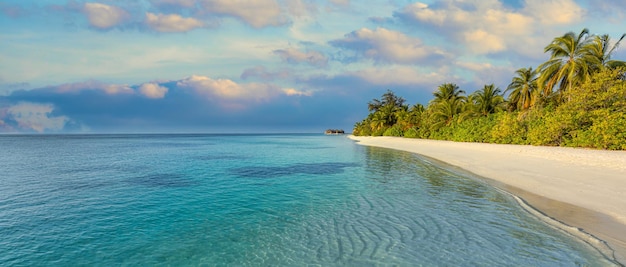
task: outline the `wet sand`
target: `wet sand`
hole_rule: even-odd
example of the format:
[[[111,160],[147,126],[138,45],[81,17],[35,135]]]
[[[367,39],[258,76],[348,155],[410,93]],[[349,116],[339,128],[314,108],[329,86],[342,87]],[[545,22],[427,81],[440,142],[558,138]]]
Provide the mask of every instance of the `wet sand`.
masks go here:
[[[381,147],[411,152],[450,164],[485,178],[493,185],[523,199],[528,204],[542,213],[567,225],[575,227],[604,241],[615,251],[614,258],[621,263],[626,265],[626,151],[611,151],[554,147],[547,147],[454,142],[393,137],[362,137],[348,136],[362,145]]]

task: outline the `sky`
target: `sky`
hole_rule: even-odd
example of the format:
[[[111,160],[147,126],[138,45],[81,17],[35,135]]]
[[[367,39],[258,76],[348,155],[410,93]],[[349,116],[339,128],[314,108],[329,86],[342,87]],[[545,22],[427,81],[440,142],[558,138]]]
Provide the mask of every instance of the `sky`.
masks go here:
[[[615,40],[626,31],[626,0],[443,0],[437,1],[375,0],[117,0],[0,0],[0,133],[214,133],[321,132],[332,127],[348,131],[368,114],[366,103],[390,90],[406,99],[408,104],[428,104],[437,85],[455,83],[468,94],[493,83],[502,90],[506,89],[517,68],[535,67],[550,58],[542,50],[554,38],[571,31],[577,33],[586,27],[594,34],[608,34]],[[626,50],[622,46],[613,55],[614,59],[626,60]]]

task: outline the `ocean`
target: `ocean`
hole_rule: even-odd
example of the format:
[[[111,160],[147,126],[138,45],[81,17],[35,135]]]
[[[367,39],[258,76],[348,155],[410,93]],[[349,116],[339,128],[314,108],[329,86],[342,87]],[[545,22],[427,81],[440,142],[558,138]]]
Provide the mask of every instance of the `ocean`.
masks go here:
[[[208,134],[132,134],[124,135],[0,135],[0,266],[356,266],[609,266],[614,265],[588,244],[543,222],[527,212],[510,196],[490,186],[486,182],[414,154],[386,149],[360,146],[343,136],[327,136],[319,134],[248,134],[230,135]]]

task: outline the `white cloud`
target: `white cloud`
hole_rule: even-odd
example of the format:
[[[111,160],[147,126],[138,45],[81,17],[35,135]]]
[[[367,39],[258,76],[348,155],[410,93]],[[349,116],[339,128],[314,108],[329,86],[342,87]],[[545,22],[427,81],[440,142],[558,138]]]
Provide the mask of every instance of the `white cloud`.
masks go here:
[[[151,3],[158,6],[165,5],[170,5],[183,7],[187,8],[195,6],[196,2],[196,0],[151,0]]]
[[[470,71],[464,74],[469,74],[469,76],[464,76],[464,81],[471,83],[474,88],[466,88],[465,91],[469,93],[473,90],[480,88],[484,85],[492,83],[504,90],[505,87],[510,83],[512,75],[516,69],[509,65],[496,65],[486,62],[458,61],[453,64],[460,68],[457,70],[465,70]]]
[[[193,18],[185,18],[177,14],[156,14],[147,12],[146,14],[145,23],[151,28],[157,31],[162,32],[185,32],[198,28],[205,26],[203,22]]]
[[[390,30],[383,28],[378,28],[374,30],[363,28],[346,35],[343,39],[336,40],[331,42],[333,45],[357,51],[365,57],[370,58],[378,62],[385,62],[411,64],[425,60],[446,58],[447,54],[442,50],[437,48],[424,45],[420,39],[408,36],[400,32]]]
[[[526,5],[523,12],[544,24],[548,25],[561,24],[568,24],[581,21],[585,14],[585,10],[572,0],[525,0]]]
[[[59,116],[53,117],[51,114],[55,108],[49,104],[39,104],[24,102],[18,104],[8,107],[5,112],[5,116],[10,116],[12,120],[16,121],[18,130],[30,130],[42,133],[46,131],[59,131],[63,129],[65,125],[69,120],[69,118],[65,116]],[[0,123],[5,124],[1,119]]]
[[[284,89],[283,90],[284,94],[290,96],[309,96],[309,97],[313,95],[313,92],[309,91],[302,91],[292,88],[286,88]]]
[[[292,48],[288,48],[286,49],[282,49],[273,51],[273,53],[280,56],[282,60],[291,63],[296,63],[305,62],[311,65],[315,66],[322,67],[326,66],[328,62],[328,58],[321,53],[317,51],[313,51],[302,52],[296,49]]]
[[[450,77],[447,75],[448,71],[444,69],[430,72],[423,72],[414,67],[408,66],[394,66],[387,68],[369,68],[347,73],[350,76],[355,76],[368,82],[369,83],[379,85],[389,85],[393,84],[398,85],[425,85],[434,86],[450,80]]]
[[[278,26],[287,23],[286,18],[282,15],[280,6],[276,0],[257,0],[253,1],[247,0],[202,0],[202,5],[205,9],[209,13],[233,16],[256,28],[260,28],[268,26]]]
[[[214,79],[204,76],[194,75],[178,82],[176,86],[183,88],[189,88],[194,90],[197,94],[212,98],[216,98],[228,100],[254,100],[258,101],[262,100],[266,100],[275,95],[279,91],[277,87],[266,84],[257,83],[239,84],[229,79]]]
[[[511,50],[528,55],[541,53],[542,49],[554,36],[556,28],[546,26],[557,25],[567,25],[576,23],[582,20],[585,13],[583,9],[572,0],[527,0],[523,2],[523,7],[519,9],[506,8],[500,0],[446,0],[433,7],[423,3],[414,3],[406,6],[396,15],[409,21],[423,24],[443,35],[465,44],[471,52],[479,54],[490,54]]]
[[[98,90],[110,95],[123,94],[131,94],[135,91],[127,85],[109,84],[93,80],[89,80],[84,82],[70,83],[60,85],[52,88],[59,93],[68,93],[77,92],[85,90]]]
[[[460,62],[456,62],[456,65],[465,69],[467,69],[473,71],[484,71],[493,68],[493,65],[489,63],[483,62],[485,63],[468,62],[462,61],[458,61]]]
[[[155,99],[164,98],[165,94],[168,92],[168,88],[158,85],[160,84],[154,83],[144,83],[138,89],[140,93],[149,98]]]
[[[83,12],[87,17],[91,26],[101,29],[109,29],[114,27],[122,23],[128,19],[130,15],[124,10],[118,7],[99,3],[85,3],[83,7]]]

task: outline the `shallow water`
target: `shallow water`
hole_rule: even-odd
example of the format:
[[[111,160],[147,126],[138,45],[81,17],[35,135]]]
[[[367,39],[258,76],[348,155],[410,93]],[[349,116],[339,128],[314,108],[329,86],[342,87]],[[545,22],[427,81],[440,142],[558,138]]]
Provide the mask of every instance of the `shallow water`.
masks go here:
[[[435,265],[542,266],[604,266],[612,264],[589,245],[543,223],[520,208],[513,199],[478,180],[441,167],[413,154],[384,149],[358,146],[343,136],[301,135],[78,135],[36,136],[0,136],[0,265],[22,266],[45,265],[159,265],[300,266],[309,264],[366,266],[370,265],[431,266]]]

